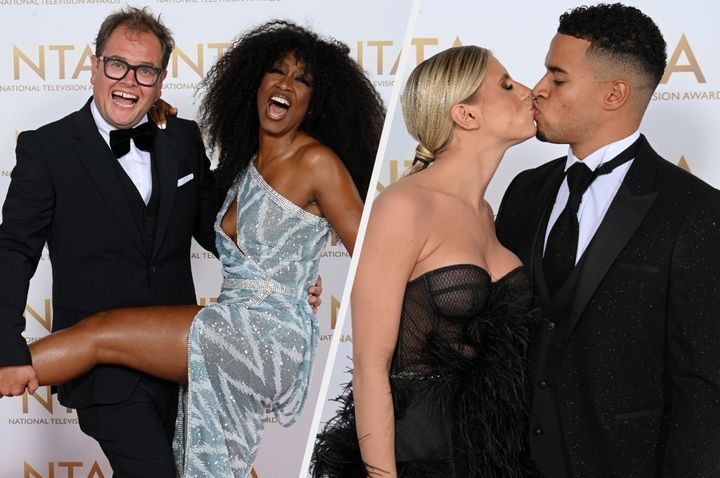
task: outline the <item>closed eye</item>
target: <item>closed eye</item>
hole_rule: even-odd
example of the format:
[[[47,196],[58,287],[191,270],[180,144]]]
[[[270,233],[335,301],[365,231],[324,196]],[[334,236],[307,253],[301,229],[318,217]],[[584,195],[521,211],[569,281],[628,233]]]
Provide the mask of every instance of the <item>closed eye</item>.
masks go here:
[[[508,91],[512,90],[513,88],[513,82],[509,74],[506,73],[502,75],[502,76],[499,83],[501,87],[502,88]]]
[[[303,76],[296,77],[296,81],[300,82],[306,85],[307,86],[312,86],[312,83],[305,75],[301,75]]]

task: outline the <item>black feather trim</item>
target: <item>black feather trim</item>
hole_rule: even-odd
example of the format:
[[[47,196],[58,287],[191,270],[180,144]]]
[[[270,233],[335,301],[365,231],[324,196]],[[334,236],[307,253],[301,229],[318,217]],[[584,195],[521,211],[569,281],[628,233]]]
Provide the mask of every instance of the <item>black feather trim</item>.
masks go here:
[[[426,333],[423,346],[410,365],[410,369],[432,371],[428,374],[400,373],[390,377],[397,428],[405,420],[410,426],[417,425],[419,432],[409,440],[434,440],[443,446],[404,462],[398,452],[402,445],[396,444],[399,477],[424,477],[540,478],[535,466],[528,456],[528,425],[531,394],[526,358],[528,345],[541,318],[538,309],[528,312],[529,290],[509,281],[505,286],[492,289],[490,297],[482,312],[470,318],[441,317],[444,321],[456,322],[459,334],[450,338],[442,328]],[[311,468],[313,477],[330,478],[349,478],[373,476],[372,469],[368,472],[361,458],[355,427],[355,417],[351,383],[337,399],[341,405],[338,413],[317,437]],[[447,434],[440,429],[447,422]]]

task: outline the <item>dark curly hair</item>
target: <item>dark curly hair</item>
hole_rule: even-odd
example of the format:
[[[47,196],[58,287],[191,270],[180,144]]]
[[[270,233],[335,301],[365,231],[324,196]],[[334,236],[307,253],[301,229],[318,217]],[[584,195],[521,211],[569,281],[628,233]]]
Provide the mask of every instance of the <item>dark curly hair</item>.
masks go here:
[[[648,80],[650,91],[654,90],[660,82],[666,66],[666,43],[659,29],[653,20],[636,8],[618,3],[614,4],[599,4],[591,6],[581,6],[562,14],[557,32],[589,41],[588,54],[605,57],[634,69]]]
[[[335,40],[324,40],[315,33],[290,22],[273,20],[249,31],[239,37],[210,71],[200,87],[204,94],[199,113],[199,119],[210,145],[219,151],[219,163],[215,172],[219,197],[224,197],[237,174],[245,170],[258,149],[259,129],[256,95],[263,76],[276,62],[291,53],[306,65],[306,71],[313,76],[313,89],[308,112],[300,127],[303,131],[334,151],[340,158],[349,172],[362,198],[366,195],[385,114],[381,99],[360,67],[349,55],[349,47]]]

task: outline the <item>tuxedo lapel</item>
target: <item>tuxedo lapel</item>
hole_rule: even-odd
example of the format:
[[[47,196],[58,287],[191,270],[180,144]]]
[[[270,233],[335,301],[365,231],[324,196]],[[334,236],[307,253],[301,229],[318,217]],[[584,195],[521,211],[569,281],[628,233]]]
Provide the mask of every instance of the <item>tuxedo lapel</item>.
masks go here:
[[[537,295],[540,299],[544,310],[548,311],[552,309],[552,303],[545,281],[542,260],[546,228],[553,205],[564,176],[564,168],[567,158],[560,158],[546,177],[537,195],[535,204],[540,207],[532,209],[537,212],[532,218],[532,225],[533,237],[530,258],[531,279]]]
[[[652,190],[657,162],[656,155],[644,138],[636,157],[599,227],[588,246],[581,260],[581,266],[578,274],[570,309],[566,340],[570,337],[574,328],[593,294],[620,253],[630,240],[650,210],[659,192]]]
[[[168,224],[173,207],[175,196],[177,189],[178,165],[178,156],[176,143],[165,131],[159,130],[156,135],[153,153],[153,160],[155,163],[157,174],[157,183],[159,186],[159,199],[157,224],[155,233],[156,239],[153,245],[152,259],[154,259],[162,243]]]
[[[117,218],[121,225],[121,229],[127,233],[134,244],[144,253],[143,241],[121,183],[118,178],[111,161],[116,161],[107,145],[98,131],[90,109],[90,99],[74,118],[72,127],[73,147],[79,160],[88,173],[113,215]]]

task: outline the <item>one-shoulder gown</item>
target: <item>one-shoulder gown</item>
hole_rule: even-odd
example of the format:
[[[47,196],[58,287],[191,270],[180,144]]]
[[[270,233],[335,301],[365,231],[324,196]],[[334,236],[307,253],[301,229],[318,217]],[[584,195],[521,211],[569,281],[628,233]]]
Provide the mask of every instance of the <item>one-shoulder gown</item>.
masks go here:
[[[290,426],[302,408],[307,392],[318,334],[318,326],[307,300],[307,289],[316,281],[320,257],[331,229],[327,221],[302,209],[281,195],[268,184],[251,163],[232,185],[215,222],[216,242],[224,279],[217,303],[203,308],[193,320],[188,341],[188,385],[181,390],[174,449],[178,474],[185,477],[245,477],[249,475],[267,413],[273,412],[281,425]],[[219,225],[233,201],[237,201],[237,241],[233,242]]]

